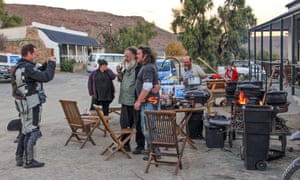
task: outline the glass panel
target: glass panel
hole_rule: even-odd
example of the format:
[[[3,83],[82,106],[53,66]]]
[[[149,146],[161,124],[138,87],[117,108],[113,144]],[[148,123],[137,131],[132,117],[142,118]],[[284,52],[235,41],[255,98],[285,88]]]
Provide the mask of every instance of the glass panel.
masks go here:
[[[94,62],[96,59],[96,55],[90,55],[89,58],[89,62]]]
[[[119,63],[123,63],[122,62],[124,58],[123,56],[115,56],[115,62]]]
[[[158,71],[169,71],[170,69],[170,62],[166,61],[163,63],[163,61],[161,62],[156,61],[156,66],[157,64]]]
[[[8,61],[8,60],[7,56],[0,55],[0,62],[3,63],[7,63]]]
[[[113,56],[101,56],[97,59],[105,59],[103,60],[107,61],[107,63],[113,62]]]

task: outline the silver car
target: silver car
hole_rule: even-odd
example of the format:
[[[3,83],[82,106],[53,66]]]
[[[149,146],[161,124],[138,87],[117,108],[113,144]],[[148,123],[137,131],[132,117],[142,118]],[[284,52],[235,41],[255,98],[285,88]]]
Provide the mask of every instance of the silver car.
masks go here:
[[[18,61],[19,61],[20,57],[20,55],[7,53],[0,53],[0,79],[6,79],[10,78],[12,70],[15,66]]]

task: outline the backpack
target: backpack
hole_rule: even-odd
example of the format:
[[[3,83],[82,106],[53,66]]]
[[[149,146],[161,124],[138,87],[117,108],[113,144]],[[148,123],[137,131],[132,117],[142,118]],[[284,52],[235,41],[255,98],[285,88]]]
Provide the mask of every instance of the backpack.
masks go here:
[[[25,97],[25,94],[24,94],[18,89],[26,84],[24,82],[22,83],[18,86],[16,82],[16,74],[15,74],[20,65],[24,64],[26,62],[22,62],[24,63],[17,64],[13,70],[11,76],[11,80],[12,92],[12,96],[15,98],[21,99]]]

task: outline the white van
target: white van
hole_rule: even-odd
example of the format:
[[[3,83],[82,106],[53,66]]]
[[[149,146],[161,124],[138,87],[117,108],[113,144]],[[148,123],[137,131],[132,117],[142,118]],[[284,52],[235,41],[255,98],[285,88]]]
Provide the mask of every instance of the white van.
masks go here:
[[[87,68],[87,72],[91,72],[97,69],[98,67],[98,60],[103,60],[107,61],[109,69],[110,68],[115,74],[116,72],[116,67],[122,63],[124,59],[124,54],[108,53],[93,53],[89,56],[88,61]]]
[[[6,79],[10,78],[12,70],[21,57],[20,55],[16,54],[4,53],[0,53],[0,79]]]

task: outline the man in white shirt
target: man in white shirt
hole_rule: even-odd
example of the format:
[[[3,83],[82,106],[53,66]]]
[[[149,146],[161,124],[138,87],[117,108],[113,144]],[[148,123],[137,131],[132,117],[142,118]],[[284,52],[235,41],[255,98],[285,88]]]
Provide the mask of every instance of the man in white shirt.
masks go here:
[[[191,57],[187,56],[185,56],[183,61],[184,63],[184,68],[183,75],[181,78],[185,87],[185,89],[190,89],[195,88],[201,84],[201,79],[203,79],[207,77],[206,73],[204,72],[200,66],[196,64],[192,64],[192,60]]]

